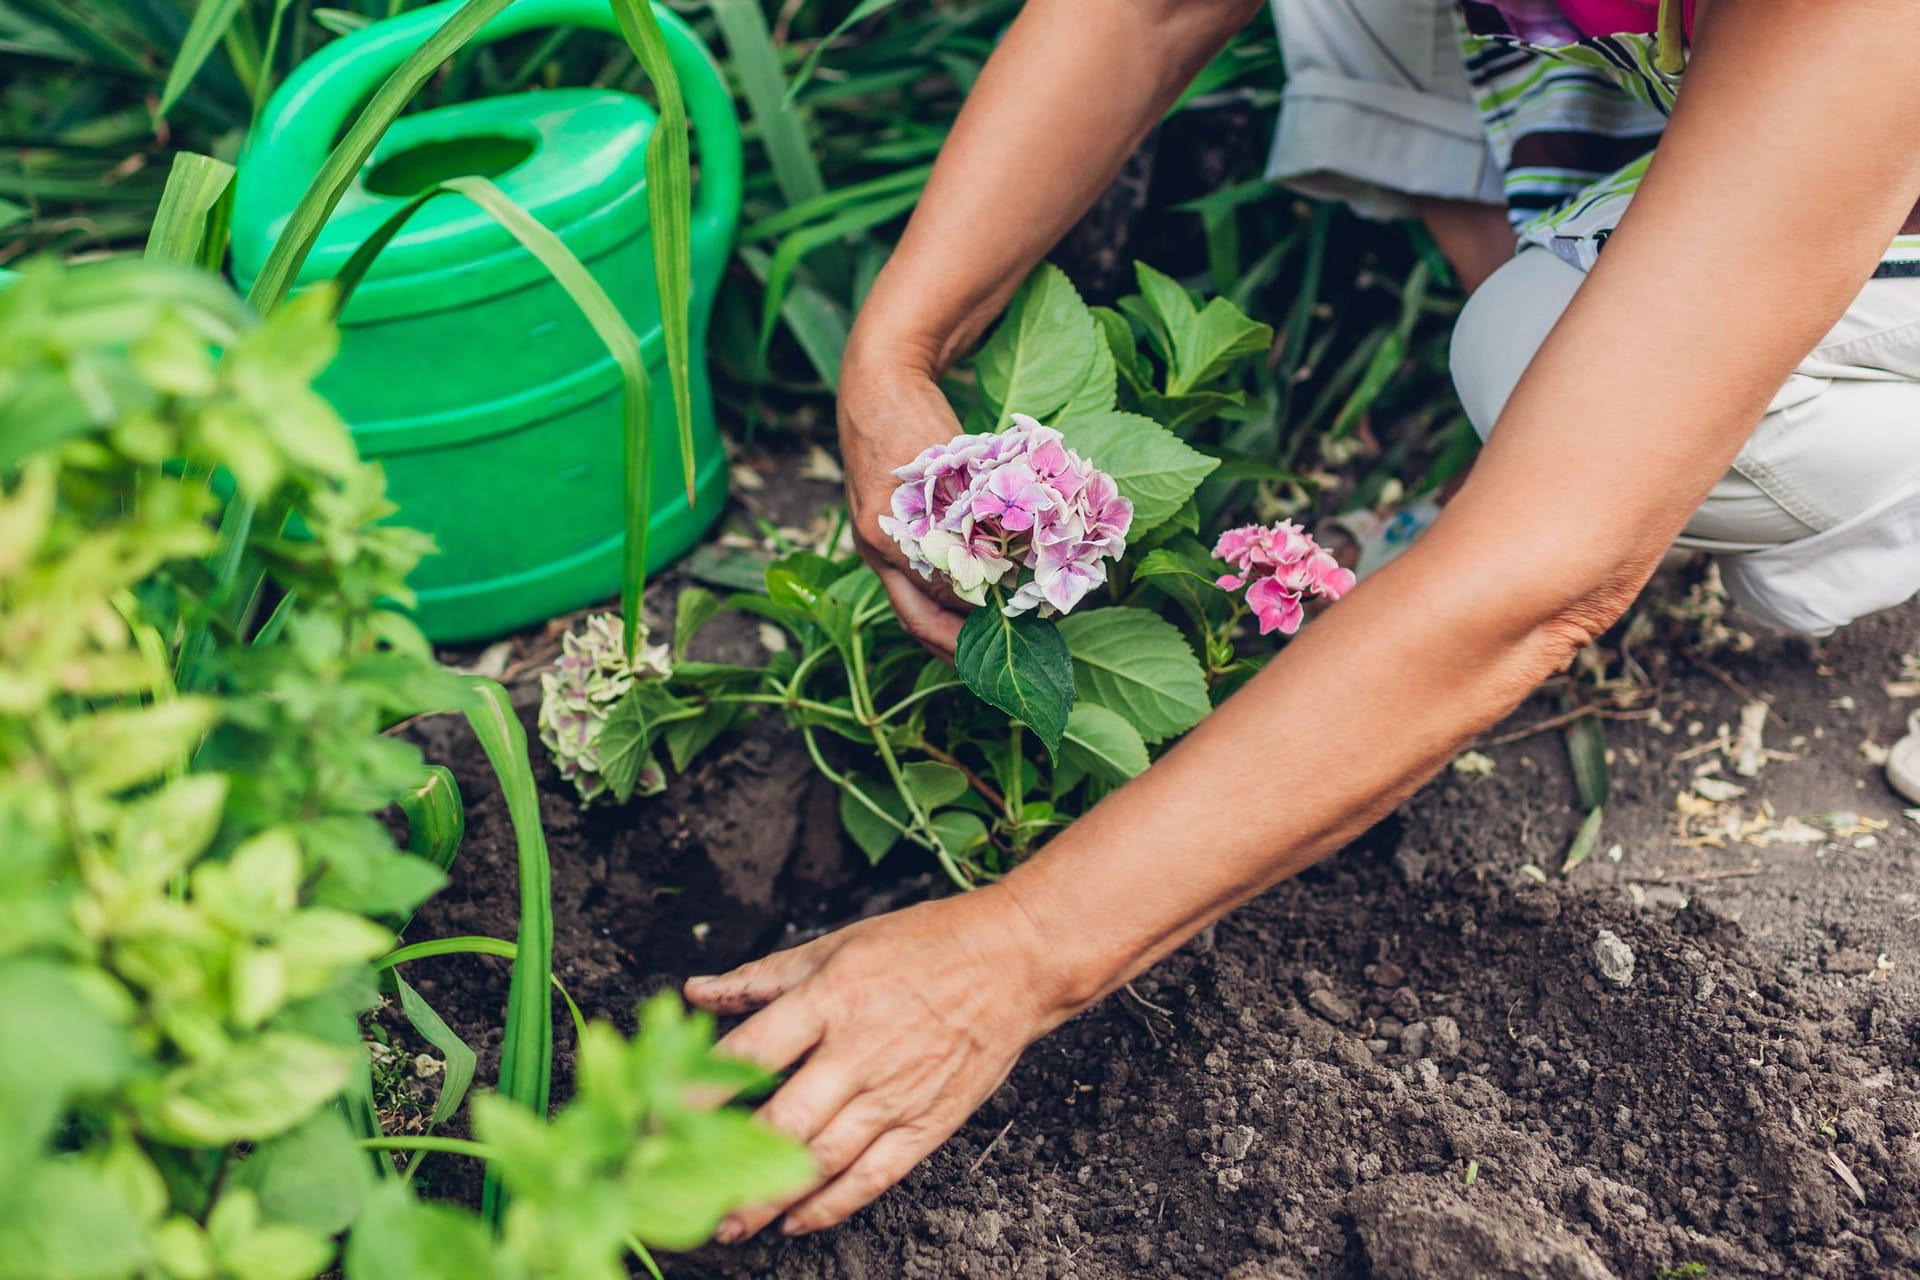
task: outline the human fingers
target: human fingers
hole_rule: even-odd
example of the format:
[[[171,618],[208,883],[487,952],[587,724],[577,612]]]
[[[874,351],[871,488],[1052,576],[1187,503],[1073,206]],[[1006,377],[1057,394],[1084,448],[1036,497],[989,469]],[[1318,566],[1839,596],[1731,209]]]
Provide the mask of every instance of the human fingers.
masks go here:
[[[811,1001],[796,996],[776,1000],[721,1038],[715,1047],[718,1053],[755,1064],[770,1072],[785,1071],[819,1044],[825,1031],[824,1021]]]
[[[858,1072],[833,1061],[810,1061],[759,1111],[759,1118],[773,1128],[805,1143],[816,1165],[816,1179],[797,1193],[775,1201],[734,1210],[715,1235],[724,1244],[756,1234],[796,1203],[843,1172],[886,1126],[884,1115],[872,1105],[859,1105],[861,1081]]]
[[[893,1127],[878,1135],[843,1172],[790,1208],[781,1219],[780,1230],[785,1235],[802,1235],[835,1226],[868,1204],[901,1179],[951,1135],[964,1117],[964,1113],[949,1124],[922,1120]]]
[[[900,623],[910,636],[938,656],[951,660],[964,619],[962,615],[932,599],[910,575],[889,567],[881,567],[878,572]]]
[[[835,935],[805,945],[772,953],[719,975],[702,975],[690,977],[683,986],[684,997],[695,1006],[718,1014],[745,1014],[764,1007],[815,972],[837,946],[825,946]]]

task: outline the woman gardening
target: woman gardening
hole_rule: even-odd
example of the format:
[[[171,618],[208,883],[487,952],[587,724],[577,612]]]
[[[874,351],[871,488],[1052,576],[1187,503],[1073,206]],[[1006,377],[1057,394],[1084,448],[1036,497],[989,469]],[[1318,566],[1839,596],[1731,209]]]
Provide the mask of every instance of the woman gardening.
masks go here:
[[[723,1047],[792,1075],[763,1108],[768,1121],[810,1145],[821,1175],[810,1193],[729,1220],[719,1238],[738,1239],[776,1221],[791,1234],[834,1225],[891,1185],[965,1122],[1033,1041],[1148,968],[1216,918],[1357,837],[1623,614],[1672,544],[1714,553],[1730,591],[1752,613],[1782,628],[1820,635],[1920,589],[1920,0],[1507,0],[1274,0],[1290,74],[1271,176],[1374,216],[1420,215],[1473,292],[1453,339],[1454,380],[1485,447],[1465,484],[1421,538],[1331,609],[1170,753],[998,883],[871,920],[685,988],[694,1004],[749,1016]],[[901,467],[960,431],[935,379],[990,323],[1023,277],[1096,198],[1182,89],[1253,11],[1249,0],[1031,0],[982,74],[902,240],[859,316],[842,371],[840,421],[854,525],[905,626],[931,648],[951,650],[964,606],[918,577],[882,527]],[[1894,785],[1920,782],[1912,738],[1895,751]]]

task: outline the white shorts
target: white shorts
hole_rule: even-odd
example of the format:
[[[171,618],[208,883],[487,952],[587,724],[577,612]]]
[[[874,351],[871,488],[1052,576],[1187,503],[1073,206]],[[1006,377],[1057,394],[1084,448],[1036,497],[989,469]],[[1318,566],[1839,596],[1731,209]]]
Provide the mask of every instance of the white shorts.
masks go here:
[[[1681,545],[1715,552],[1730,592],[1750,613],[1781,629],[1818,634],[1920,594],[1920,278],[1876,278],[1782,387],[1744,449],[1685,529]],[[1484,138],[1458,54],[1451,0],[1272,0],[1289,75],[1268,176],[1310,196],[1342,200],[1367,217],[1407,216],[1416,195],[1502,203],[1501,174]],[[1585,277],[1581,270],[1551,253],[1529,248],[1494,274],[1469,300],[1453,335],[1452,368],[1462,403],[1484,438],[1520,377]]]

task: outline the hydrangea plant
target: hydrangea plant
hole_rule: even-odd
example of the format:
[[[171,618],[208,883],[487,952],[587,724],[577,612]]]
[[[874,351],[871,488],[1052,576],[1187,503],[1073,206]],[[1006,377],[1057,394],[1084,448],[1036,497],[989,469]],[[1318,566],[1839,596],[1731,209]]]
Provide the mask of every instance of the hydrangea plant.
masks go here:
[[[1006,432],[962,435],[945,444],[930,447],[894,474],[901,481],[892,498],[892,513],[879,521],[923,578],[943,576],[960,599],[984,606],[989,590],[1003,596],[1002,613],[1014,618],[1037,607],[1044,616],[1068,613],[1107,576],[1107,563],[1123,555],[1134,509],[1112,479],[1065,445],[1063,434],[1017,412]],[[1006,582],[1023,577],[1026,570],[1033,575],[1004,593]]]
[[[589,616],[579,629],[564,635],[561,655],[541,677],[542,699],[537,721],[539,737],[552,754],[559,774],[576,788],[584,806],[614,790],[603,770],[602,739],[611,712],[640,681],[665,681],[672,673],[668,646],[648,643],[644,624],[637,631],[636,657],[629,661],[622,635],[622,620],[612,613]],[[666,774],[650,753],[645,756],[628,794],[651,795],[665,790]]]
[[[1248,525],[1225,531],[1216,542],[1213,554],[1229,564],[1232,571],[1217,578],[1216,585],[1227,592],[1245,589],[1245,602],[1257,618],[1261,636],[1277,631],[1286,636],[1297,632],[1304,618],[1304,600],[1311,596],[1335,602],[1355,586],[1355,573],[1339,564],[1315,539],[1290,520],[1268,525]]]

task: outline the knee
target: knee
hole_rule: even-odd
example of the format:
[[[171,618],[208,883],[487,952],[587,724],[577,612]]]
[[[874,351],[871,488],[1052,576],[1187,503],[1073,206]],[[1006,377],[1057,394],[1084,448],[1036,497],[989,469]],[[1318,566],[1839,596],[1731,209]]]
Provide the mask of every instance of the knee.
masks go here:
[[[1483,439],[1488,436],[1529,364],[1567,307],[1585,276],[1579,269],[1547,252],[1529,249],[1500,266],[1470,297],[1457,321],[1451,341],[1450,364],[1456,390],[1467,416]]]

